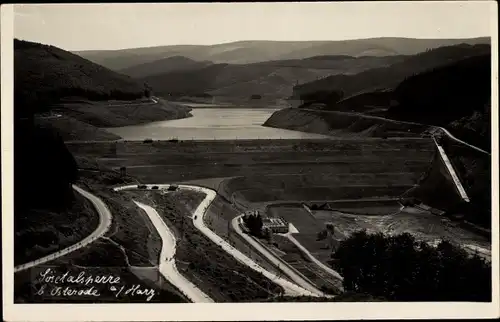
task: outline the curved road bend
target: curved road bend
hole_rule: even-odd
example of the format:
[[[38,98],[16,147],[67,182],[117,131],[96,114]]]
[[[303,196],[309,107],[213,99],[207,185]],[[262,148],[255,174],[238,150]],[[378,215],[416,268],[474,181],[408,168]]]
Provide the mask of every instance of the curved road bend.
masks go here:
[[[199,303],[206,302],[211,303],[213,300],[187,279],[178,271],[173,258],[176,251],[176,238],[167,225],[158,213],[153,207],[134,201],[136,205],[145,211],[154,225],[160,236],[162,241],[162,246],[159,261],[159,271],[168,281],[174,285],[188,298],[195,303]]]
[[[231,256],[241,263],[262,274],[267,278],[279,285],[284,289],[286,295],[293,296],[322,296],[322,293],[318,294],[310,291],[304,288],[274,274],[268,271],[259,265],[250,258],[235,248],[222,238],[216,234],[206,226],[203,219],[209,206],[217,194],[214,190],[202,187],[190,185],[178,185],[179,189],[201,192],[206,195],[205,199],[202,201],[193,214],[193,225],[208,238],[218,245]],[[149,188],[157,186],[161,189],[167,189],[171,184],[146,184],[145,186]],[[131,189],[136,189],[138,185],[128,185],[127,186],[117,187],[113,189],[116,191]]]
[[[356,116],[362,117],[364,118],[381,120],[396,123],[407,124],[412,125],[423,126],[427,126],[432,129],[436,130],[440,130],[444,132],[449,138],[457,142],[465,145],[475,150],[486,154],[491,155],[490,153],[482,149],[457,138],[451,134],[448,130],[442,127],[438,126],[423,124],[414,122],[406,121],[395,120],[377,116],[351,112],[332,111],[324,110],[307,109],[307,107],[304,111],[317,112],[319,111],[324,113],[341,114]]]
[[[103,236],[109,230],[112,220],[112,216],[110,210],[102,200],[96,196],[73,184],[73,189],[92,202],[99,215],[99,225],[92,233],[79,242],[73,245],[49,255],[18,266],[13,269],[15,273],[47,262],[68,254],[74,251],[86,246],[97,239]]]

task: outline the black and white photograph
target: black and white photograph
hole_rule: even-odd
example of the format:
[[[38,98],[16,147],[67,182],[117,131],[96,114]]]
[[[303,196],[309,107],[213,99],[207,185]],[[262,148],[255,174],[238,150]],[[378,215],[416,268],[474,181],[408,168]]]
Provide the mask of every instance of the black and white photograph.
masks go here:
[[[27,4],[2,5],[2,172],[4,304],[10,321],[102,320],[106,311],[106,320],[226,320],[248,320],[258,317],[314,319],[367,318],[375,311],[379,317],[394,318],[399,304],[409,306],[397,316],[405,319],[405,312],[421,319],[432,312],[420,303],[441,304],[451,316],[463,313],[470,317],[498,317],[498,124],[497,5],[494,1],[395,2],[351,2]]]

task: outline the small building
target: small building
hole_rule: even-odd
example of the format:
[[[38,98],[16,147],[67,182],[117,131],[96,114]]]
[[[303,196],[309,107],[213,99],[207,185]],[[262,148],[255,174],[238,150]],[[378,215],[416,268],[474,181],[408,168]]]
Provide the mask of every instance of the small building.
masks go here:
[[[280,217],[265,217],[267,218],[263,218],[263,229],[269,229],[271,232],[276,233],[286,233],[289,231],[288,222],[282,218]]]

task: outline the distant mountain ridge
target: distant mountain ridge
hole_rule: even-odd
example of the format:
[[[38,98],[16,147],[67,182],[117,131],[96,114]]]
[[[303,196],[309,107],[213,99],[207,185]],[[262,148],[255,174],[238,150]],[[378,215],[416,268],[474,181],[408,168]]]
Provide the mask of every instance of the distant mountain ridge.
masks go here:
[[[443,46],[449,46],[462,43],[473,44],[490,44],[490,37],[482,37],[467,39],[422,39],[400,38],[378,38],[332,41],[242,41],[213,45],[179,45],[124,49],[118,50],[97,50],[77,51],[73,53],[114,70],[120,70],[137,65],[174,56],[183,56],[196,61],[211,61],[215,63],[246,64],[274,60],[297,59],[324,55],[373,56],[412,55],[426,50]]]
[[[253,95],[258,95],[264,99],[268,99],[272,101],[281,100],[291,96],[298,99],[302,94],[321,90],[342,91],[345,97],[364,91],[371,91],[377,89],[392,88],[407,77],[434,67],[459,60],[465,57],[488,53],[491,49],[488,44],[472,45],[460,44],[430,50],[413,55],[375,56],[366,56],[356,57],[344,55],[328,55],[309,57],[302,59],[275,60],[248,64],[214,64],[195,69],[183,70],[145,76],[138,80],[150,85],[159,96],[189,96],[208,95],[218,97],[222,100],[229,98],[249,98]],[[152,69],[159,70],[161,66]],[[156,65],[152,61],[151,66]]]

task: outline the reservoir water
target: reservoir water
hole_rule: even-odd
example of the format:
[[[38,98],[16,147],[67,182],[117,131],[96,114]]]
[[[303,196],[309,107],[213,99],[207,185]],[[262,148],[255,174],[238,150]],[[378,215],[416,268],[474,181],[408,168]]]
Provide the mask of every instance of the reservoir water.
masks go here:
[[[126,140],[143,140],[149,138],[155,140],[166,140],[176,138],[180,140],[215,140],[238,139],[293,139],[332,138],[324,135],[266,127],[262,125],[271,115],[276,109],[225,108],[224,108],[192,108],[192,117],[182,119],[156,122],[139,125],[105,129],[110,132],[120,136]]]

